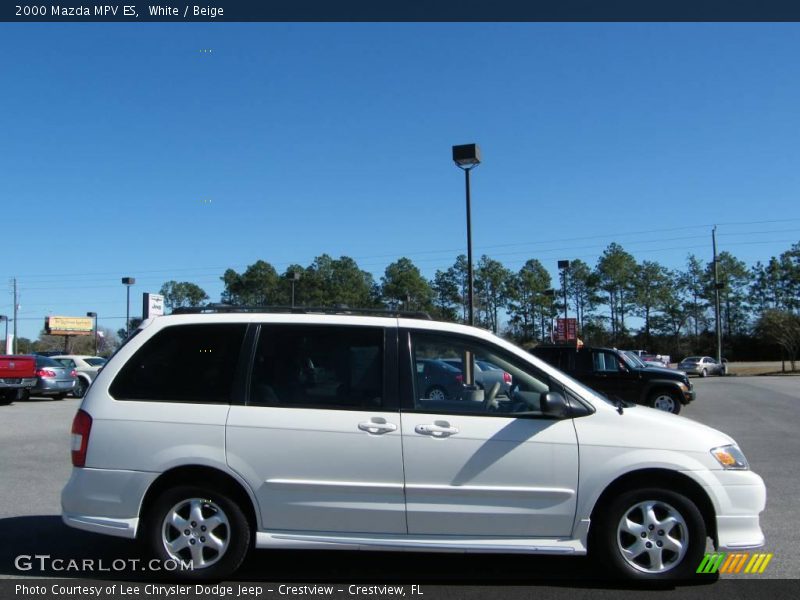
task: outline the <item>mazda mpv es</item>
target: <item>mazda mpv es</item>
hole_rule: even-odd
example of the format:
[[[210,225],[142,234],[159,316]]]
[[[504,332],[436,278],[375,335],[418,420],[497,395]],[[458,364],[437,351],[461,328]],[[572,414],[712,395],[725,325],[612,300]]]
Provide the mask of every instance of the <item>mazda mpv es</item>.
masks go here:
[[[62,494],[63,521],[72,527],[121,537],[145,539],[155,557],[193,563],[185,577],[223,577],[235,571],[251,548],[321,548],[594,555],[618,575],[645,580],[683,578],[695,573],[710,537],[718,549],[749,549],[765,543],[758,519],[766,500],[765,487],[731,437],[693,421],[645,407],[615,405],[524,350],[484,330],[400,313],[366,315],[333,311],[235,312],[219,306],[146,320],[99,374],[75,416],[72,432],[72,475]],[[463,362],[463,391],[451,397],[427,397],[419,385],[417,362],[451,357]],[[483,389],[474,384],[474,361],[488,361],[512,375],[511,389]]]

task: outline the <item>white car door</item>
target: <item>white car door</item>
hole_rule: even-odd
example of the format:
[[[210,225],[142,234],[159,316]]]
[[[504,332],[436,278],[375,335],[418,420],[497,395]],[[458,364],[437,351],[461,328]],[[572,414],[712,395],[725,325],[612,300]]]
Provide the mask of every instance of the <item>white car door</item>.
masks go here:
[[[489,361],[512,374],[514,385],[509,395],[493,396],[494,390],[472,393],[467,389],[458,397],[434,400],[426,398],[420,389],[405,393],[402,420],[408,530],[410,535],[445,535],[511,537],[558,537],[571,535],[576,508],[578,473],[578,449],[575,429],[571,419],[546,418],[541,413],[541,395],[558,389],[548,378],[534,367],[500,349],[467,337],[438,335],[424,332],[411,332],[411,370],[417,359],[459,356],[466,362],[477,358]],[[411,403],[406,397],[413,392]]]
[[[394,340],[395,331],[376,327],[326,326],[287,324],[263,324],[257,341],[247,405],[232,405],[227,421],[227,463],[246,480],[257,496],[262,530],[281,531],[405,534],[406,530],[399,412],[396,405],[396,391],[385,380],[384,335]],[[394,360],[397,352],[389,352],[390,360]]]

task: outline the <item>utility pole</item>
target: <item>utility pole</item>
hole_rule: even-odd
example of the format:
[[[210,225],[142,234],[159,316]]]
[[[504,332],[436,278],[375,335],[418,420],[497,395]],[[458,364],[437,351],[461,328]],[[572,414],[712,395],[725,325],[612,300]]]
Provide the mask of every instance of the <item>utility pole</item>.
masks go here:
[[[722,356],[721,322],[720,319],[720,299],[719,294],[720,290],[720,286],[718,278],[718,263],[716,247],[716,224],[712,230],[713,265],[714,281],[715,307],[716,346],[716,361],[721,364]]]
[[[10,354],[15,354],[17,346],[17,331],[18,309],[17,282],[16,276],[13,279],[13,294],[14,298],[13,315],[14,324],[13,327],[13,340],[11,346],[11,350]]]

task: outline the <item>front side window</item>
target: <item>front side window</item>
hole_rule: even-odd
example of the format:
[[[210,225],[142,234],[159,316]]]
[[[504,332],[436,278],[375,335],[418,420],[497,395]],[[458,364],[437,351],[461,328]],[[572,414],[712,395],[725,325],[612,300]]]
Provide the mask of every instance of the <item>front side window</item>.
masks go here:
[[[363,327],[298,325],[263,325],[261,330],[255,354],[250,390],[250,405],[261,406],[363,410],[380,409],[383,404],[383,363],[384,333],[381,328]]]
[[[110,393],[117,400],[169,401],[199,403],[230,403],[236,369],[247,324],[198,324],[166,327],[151,338],[130,358],[111,384]]]
[[[523,414],[535,416],[542,415],[541,404],[543,395],[551,391],[553,386],[549,377],[532,365],[515,356],[489,344],[465,337],[412,332],[412,370],[416,375],[413,385],[414,393],[414,409],[419,411],[458,414],[514,415]],[[468,381],[468,375],[464,366],[472,364],[472,381]],[[490,364],[493,368],[482,369],[480,363]]]

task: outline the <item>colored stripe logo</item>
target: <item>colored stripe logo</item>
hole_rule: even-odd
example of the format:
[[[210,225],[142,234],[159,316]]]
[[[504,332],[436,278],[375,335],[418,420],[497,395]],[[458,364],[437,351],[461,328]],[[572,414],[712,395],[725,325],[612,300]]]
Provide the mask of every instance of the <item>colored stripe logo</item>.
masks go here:
[[[726,573],[731,574],[746,573],[759,574],[763,573],[766,569],[773,556],[773,553],[757,553],[753,554],[747,553],[707,553],[697,569],[696,573],[712,574],[715,573]]]

